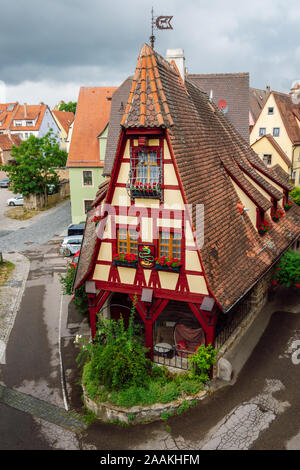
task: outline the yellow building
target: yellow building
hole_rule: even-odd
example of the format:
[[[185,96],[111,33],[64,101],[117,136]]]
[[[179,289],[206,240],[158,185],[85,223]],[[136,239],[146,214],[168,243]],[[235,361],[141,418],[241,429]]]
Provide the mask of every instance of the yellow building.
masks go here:
[[[263,136],[254,142],[251,146],[252,148],[268,167],[274,167],[278,164],[289,176],[292,163],[286,154],[285,154],[280,146],[275,139],[271,134],[266,134],[268,135]]]
[[[74,120],[75,116],[73,112],[62,111],[52,110],[52,114],[58,127],[59,127],[60,133],[61,147],[62,149],[67,151],[68,135],[69,129]]]
[[[270,94],[250,134],[250,143],[252,147],[261,157],[264,155],[272,155],[274,164],[278,163],[286,172],[286,163],[278,154],[278,148],[274,151],[274,140],[281,149],[283,154],[287,156],[291,164],[289,170],[289,174],[296,185],[300,185],[300,105],[293,103],[291,96],[283,93],[273,91]],[[274,138],[271,143],[269,138],[263,139],[261,138],[268,135]]]

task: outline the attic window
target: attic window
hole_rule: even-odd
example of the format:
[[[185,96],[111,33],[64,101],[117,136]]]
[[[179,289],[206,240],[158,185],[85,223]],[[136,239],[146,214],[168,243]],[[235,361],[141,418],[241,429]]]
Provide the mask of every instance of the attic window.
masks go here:
[[[259,136],[263,136],[266,135],[266,128],[259,128]]]
[[[268,113],[269,115],[273,115],[274,113],[274,107],[268,107]]]

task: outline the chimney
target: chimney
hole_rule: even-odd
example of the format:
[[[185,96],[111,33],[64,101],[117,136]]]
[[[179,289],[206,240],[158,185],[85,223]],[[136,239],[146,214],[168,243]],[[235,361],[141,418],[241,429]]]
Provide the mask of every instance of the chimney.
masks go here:
[[[292,84],[292,87],[289,93],[293,104],[299,105],[300,103],[300,80],[296,81]]]
[[[182,49],[168,49],[166,52],[166,60],[171,63],[174,60],[178,69],[183,80],[184,82],[185,78],[185,63],[184,50]]]
[[[27,103],[24,103],[24,117],[26,120],[27,116]]]
[[[266,91],[269,96],[270,93],[270,87],[268,84],[266,87]]]

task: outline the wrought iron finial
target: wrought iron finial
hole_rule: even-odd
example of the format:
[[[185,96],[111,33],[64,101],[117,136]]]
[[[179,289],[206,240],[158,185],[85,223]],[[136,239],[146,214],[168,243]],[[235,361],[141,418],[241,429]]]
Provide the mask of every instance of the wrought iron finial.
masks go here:
[[[154,15],[154,10],[152,6],[151,15],[152,15],[151,22],[151,32],[150,41],[152,49],[154,49],[155,38],[154,33],[154,29],[164,30],[173,29],[171,22],[173,16],[159,16],[155,18]]]

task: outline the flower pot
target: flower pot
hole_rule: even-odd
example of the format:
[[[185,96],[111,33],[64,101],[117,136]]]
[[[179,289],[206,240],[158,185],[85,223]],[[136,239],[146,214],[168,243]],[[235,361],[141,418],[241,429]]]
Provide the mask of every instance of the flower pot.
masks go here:
[[[261,229],[258,229],[259,234],[263,236],[264,235],[268,232]]]
[[[131,196],[134,198],[148,198],[159,199],[161,194],[160,191],[148,191],[142,190],[135,189],[131,190]]]

